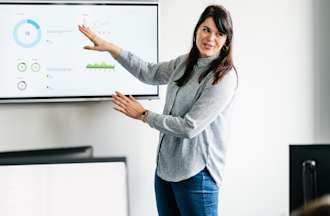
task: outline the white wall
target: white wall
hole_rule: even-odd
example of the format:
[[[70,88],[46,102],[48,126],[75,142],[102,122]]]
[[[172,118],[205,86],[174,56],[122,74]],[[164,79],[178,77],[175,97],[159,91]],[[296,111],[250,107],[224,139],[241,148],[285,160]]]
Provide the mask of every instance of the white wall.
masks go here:
[[[330,138],[329,127],[330,129],[330,99],[329,95],[330,89],[330,75],[329,71],[330,67],[330,63],[329,59],[330,53],[330,44],[329,40],[330,36],[330,24],[329,26],[330,16],[329,11],[330,5],[330,1],[326,0],[319,0],[317,1],[313,1],[314,19],[314,24],[313,22],[314,30],[314,64],[314,97],[315,111],[314,109],[315,135],[316,141],[320,143],[325,143],[329,142]]]
[[[313,66],[312,57],[312,20],[311,1],[306,0],[274,1],[249,1],[244,5],[236,1],[230,4],[236,24],[236,58],[241,77],[240,99],[238,100],[237,113],[232,134],[232,147],[229,153],[227,170],[223,193],[223,215],[237,216],[242,215],[256,215],[283,216],[288,215],[288,182],[289,178],[288,171],[288,143],[309,143],[313,141],[313,77],[312,70]]]
[[[226,216],[240,216],[244,215],[259,216],[288,216],[288,143],[310,143],[318,140],[329,141],[329,136],[316,134],[317,128],[328,126],[323,131],[329,130],[329,121],[320,121],[315,110],[321,108],[325,115],[330,113],[323,106],[329,107],[329,100],[324,106],[319,98],[318,105],[314,107],[315,97],[315,82],[323,78],[315,79],[315,54],[320,50],[314,48],[313,26],[317,5],[309,0],[250,0],[246,1],[232,0],[218,1],[160,0],[160,60],[167,60],[188,51],[191,44],[193,28],[202,10],[210,3],[221,3],[231,11],[235,29],[235,60],[240,76],[240,84],[239,97],[237,98],[225,178],[221,193],[221,213]],[[126,118],[113,110],[111,102],[92,102],[88,103],[12,104],[0,104],[0,151],[46,147],[94,145],[96,155],[124,155],[128,156],[131,216],[147,215],[156,215],[155,202],[153,192],[153,180],[158,133],[142,123]],[[161,88],[161,100],[141,101],[148,109],[161,112],[164,102],[164,88]]]

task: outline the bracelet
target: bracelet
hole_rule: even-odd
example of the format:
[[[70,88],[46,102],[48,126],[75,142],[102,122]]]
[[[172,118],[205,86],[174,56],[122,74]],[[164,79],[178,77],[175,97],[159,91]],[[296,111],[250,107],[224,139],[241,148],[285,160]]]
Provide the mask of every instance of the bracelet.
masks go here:
[[[146,119],[149,113],[149,110],[146,110],[142,112],[141,116],[141,120],[144,122],[146,122]]]

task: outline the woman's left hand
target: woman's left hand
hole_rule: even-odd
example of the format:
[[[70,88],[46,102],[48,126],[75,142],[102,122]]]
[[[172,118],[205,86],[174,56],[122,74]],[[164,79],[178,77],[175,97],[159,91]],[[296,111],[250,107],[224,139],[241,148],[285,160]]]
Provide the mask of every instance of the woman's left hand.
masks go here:
[[[134,97],[130,96],[128,97],[116,91],[115,94],[112,95],[113,101],[113,103],[117,106],[113,108],[129,117],[136,119],[141,119],[141,117],[142,113],[146,110],[144,108]]]

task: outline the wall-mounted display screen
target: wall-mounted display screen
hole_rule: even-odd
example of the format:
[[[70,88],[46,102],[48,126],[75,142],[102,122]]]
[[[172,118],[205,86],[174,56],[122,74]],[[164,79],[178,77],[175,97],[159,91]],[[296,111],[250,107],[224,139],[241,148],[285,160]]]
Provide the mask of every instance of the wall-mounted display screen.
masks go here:
[[[158,97],[158,86],[145,85],[130,74],[107,52],[99,52],[82,49],[86,45],[92,44],[78,29],[78,25],[86,25],[99,36],[116,44],[136,54],[146,61],[158,62],[158,4],[125,4],[91,3],[29,3],[1,2],[0,7],[0,42],[1,46],[0,55],[1,62],[0,67],[0,102],[20,99],[84,99],[100,97],[107,98],[117,90],[125,94],[140,97]]]

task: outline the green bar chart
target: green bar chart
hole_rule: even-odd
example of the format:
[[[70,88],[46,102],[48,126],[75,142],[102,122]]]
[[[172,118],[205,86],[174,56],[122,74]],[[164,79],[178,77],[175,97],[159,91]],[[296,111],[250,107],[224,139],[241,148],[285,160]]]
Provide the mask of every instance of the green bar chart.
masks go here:
[[[99,63],[87,64],[86,68],[89,69],[115,69],[115,66],[112,64],[107,63],[105,62],[101,62],[103,63]]]

